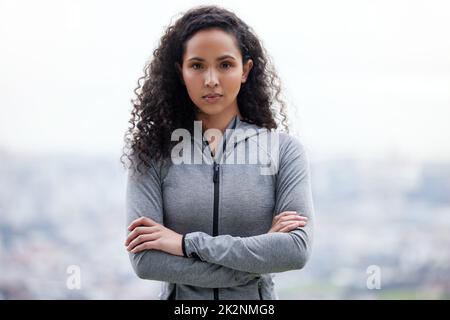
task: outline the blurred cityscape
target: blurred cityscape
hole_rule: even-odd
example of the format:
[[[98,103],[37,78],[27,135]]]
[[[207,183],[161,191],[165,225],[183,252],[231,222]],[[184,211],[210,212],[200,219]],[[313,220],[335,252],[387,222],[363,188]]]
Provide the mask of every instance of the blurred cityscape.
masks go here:
[[[311,158],[312,183],[315,209],[315,233],[313,251],[310,261],[304,269],[280,273],[275,276],[276,289],[280,299],[450,299],[450,162],[420,162],[394,156],[387,156],[383,159],[373,160],[339,157],[322,160]],[[119,156],[84,156],[70,154],[25,155],[0,149],[0,299],[158,299],[160,282],[139,279],[133,272],[123,243],[125,238],[125,189],[126,173],[119,161]],[[70,265],[79,267],[82,287],[71,289],[67,284]],[[368,284],[373,268],[379,270],[376,289]]]

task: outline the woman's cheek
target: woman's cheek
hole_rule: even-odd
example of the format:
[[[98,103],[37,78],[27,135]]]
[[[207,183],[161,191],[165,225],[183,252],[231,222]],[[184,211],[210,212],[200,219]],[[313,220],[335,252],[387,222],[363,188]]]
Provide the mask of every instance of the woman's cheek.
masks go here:
[[[201,86],[198,82],[197,84],[198,81],[192,77],[187,77],[184,79],[187,91],[193,101],[199,101],[199,97],[201,97]]]
[[[233,94],[233,96],[237,96],[241,87],[241,76],[240,74],[236,74],[231,78],[229,79],[230,89],[229,87],[230,94]]]
[[[200,80],[200,78],[194,74],[193,74],[190,72],[187,72],[183,73],[183,79],[185,84],[187,88],[190,92],[194,90],[194,88],[198,87]]]

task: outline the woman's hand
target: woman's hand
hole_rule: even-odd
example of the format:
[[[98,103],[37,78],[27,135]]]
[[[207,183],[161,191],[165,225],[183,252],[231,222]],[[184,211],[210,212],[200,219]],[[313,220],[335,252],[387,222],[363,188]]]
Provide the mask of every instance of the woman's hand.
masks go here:
[[[300,215],[294,211],[286,211],[276,215],[273,219],[272,226],[268,233],[275,232],[288,232],[293,230],[299,227],[303,227],[306,225],[308,218]]]
[[[145,217],[141,217],[133,221],[127,229],[131,232],[126,239],[125,246],[127,246],[127,250],[136,253],[144,250],[153,249],[160,250],[174,255],[183,256],[182,247],[182,235],[175,232],[169,229],[149,218]]]

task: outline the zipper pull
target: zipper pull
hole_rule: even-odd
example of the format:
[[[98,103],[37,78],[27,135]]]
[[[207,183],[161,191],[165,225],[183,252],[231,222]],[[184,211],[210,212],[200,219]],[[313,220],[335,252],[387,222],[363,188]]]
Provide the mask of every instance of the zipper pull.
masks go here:
[[[213,182],[216,183],[219,181],[219,166],[215,161],[214,164],[214,169]]]

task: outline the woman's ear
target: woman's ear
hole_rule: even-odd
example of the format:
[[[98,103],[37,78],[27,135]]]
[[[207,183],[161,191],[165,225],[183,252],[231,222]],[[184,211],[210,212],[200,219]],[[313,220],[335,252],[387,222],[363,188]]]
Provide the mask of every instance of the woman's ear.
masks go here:
[[[245,83],[251,70],[253,66],[253,62],[250,58],[245,64],[243,67],[242,83]]]
[[[178,62],[175,62],[175,67],[180,78],[180,82],[181,81],[184,86],[185,84],[183,78],[182,72],[182,68]]]

